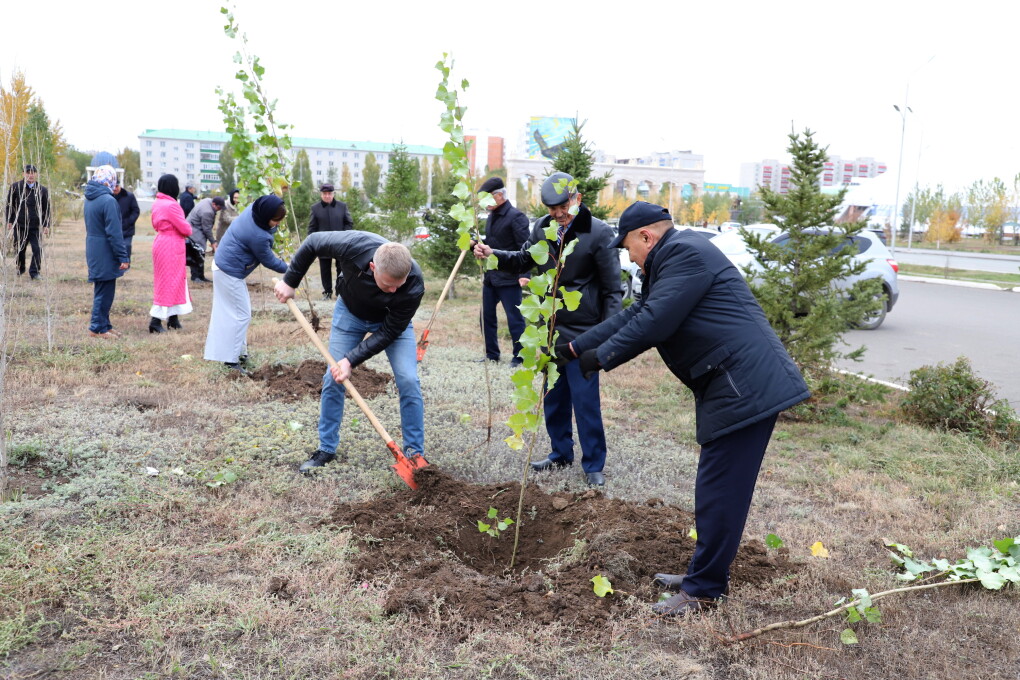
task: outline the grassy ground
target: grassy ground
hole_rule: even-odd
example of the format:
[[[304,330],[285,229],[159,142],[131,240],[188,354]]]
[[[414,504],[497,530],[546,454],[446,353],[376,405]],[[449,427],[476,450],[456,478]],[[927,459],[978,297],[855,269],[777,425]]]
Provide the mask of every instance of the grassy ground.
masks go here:
[[[124,338],[105,342],[86,334],[92,287],[86,280],[81,223],[63,223],[50,243],[44,281],[8,278],[11,360],[3,387],[3,426],[11,459],[9,488],[0,509],[0,670],[9,678],[661,678],[720,679],[1017,677],[1020,593],[951,588],[884,601],[882,624],[858,626],[859,646],[840,645],[842,622],[834,620],[738,645],[723,645],[719,635],[825,611],[854,587],[878,591],[895,586],[882,538],[909,545],[922,557],[962,558],[966,548],[1020,533],[1020,457],[1016,448],[923,430],[898,420],[892,396],[867,401],[829,399],[780,421],[766,458],[744,539],[779,535],[802,568],[772,584],[738,590],[717,613],[692,622],[659,622],[648,616],[647,603],[624,599],[626,611],[597,639],[577,637],[570,628],[510,619],[498,627],[433,615],[386,617],[382,606],[392,581],[361,582],[351,575],[351,557],[359,549],[349,530],[327,522],[335,505],[406,491],[389,470],[390,455],[353,404],[346,410],[342,446],[349,460],[306,478],[294,470],[316,443],[317,399],[283,403],[257,382],[231,379],[221,367],[201,360],[211,298],[210,286],[194,290],[196,313],[183,318],[183,332],[150,336],[146,331],[152,289],[148,239],[135,238],[135,265],[119,284],[112,319]],[[508,366],[472,363],[482,355],[477,322],[478,284],[465,280],[442,309],[421,373],[426,405],[427,453],[432,463],[469,482],[490,483],[518,478],[523,460],[501,443],[511,387]],[[653,496],[690,510],[697,454],[691,397],[651,353],[603,377],[602,401],[609,444],[606,495],[641,502]],[[253,362],[294,364],[316,355],[285,309],[269,296],[266,272],[250,278],[255,317],[248,337]],[[399,435],[397,401],[393,393],[372,399],[371,406],[393,435]],[[538,480],[549,489],[582,490],[580,471],[554,472]],[[426,323],[442,282],[432,280],[416,326]],[[495,406],[493,442],[486,444],[488,376]],[[819,540],[829,549],[829,558],[812,557],[809,547]],[[369,366],[389,373],[386,359],[374,358]],[[317,312],[328,318],[330,303],[316,302]],[[533,457],[547,452],[540,438]]]
[[[965,281],[991,283],[1005,287],[1014,287],[1020,285],[1020,274],[1014,274],[973,270],[954,269],[927,265],[901,264],[899,266],[899,274],[928,277],[934,277]]]

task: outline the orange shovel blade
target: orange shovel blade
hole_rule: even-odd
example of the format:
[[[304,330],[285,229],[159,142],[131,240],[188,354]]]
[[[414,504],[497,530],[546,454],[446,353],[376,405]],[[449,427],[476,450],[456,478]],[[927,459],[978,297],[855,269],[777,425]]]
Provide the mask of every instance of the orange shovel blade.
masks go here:
[[[422,336],[417,345],[417,361],[420,362],[423,360],[429,344],[428,337],[429,333],[429,329],[424,329]]]
[[[397,475],[412,489],[417,490],[418,486],[414,480],[414,472],[429,465],[429,464],[422,455],[417,455],[410,458],[404,455],[394,441],[390,440],[387,444],[396,461],[392,466]]]

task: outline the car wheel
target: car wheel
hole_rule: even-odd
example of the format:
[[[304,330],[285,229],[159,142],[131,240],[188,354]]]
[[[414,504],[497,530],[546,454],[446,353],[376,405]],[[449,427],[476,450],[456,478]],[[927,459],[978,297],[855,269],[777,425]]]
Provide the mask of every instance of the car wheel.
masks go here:
[[[880,309],[873,314],[865,318],[855,326],[858,330],[875,330],[881,326],[886,316],[888,308],[888,299],[884,292],[878,295],[882,302]]]

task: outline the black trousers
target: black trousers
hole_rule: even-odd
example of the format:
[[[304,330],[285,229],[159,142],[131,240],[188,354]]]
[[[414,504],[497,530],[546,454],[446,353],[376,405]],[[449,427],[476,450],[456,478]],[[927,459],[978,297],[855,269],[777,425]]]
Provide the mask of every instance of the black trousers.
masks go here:
[[[31,246],[32,254],[29,270],[30,275],[34,278],[40,274],[41,268],[42,251],[40,239],[40,228],[30,228],[26,230],[15,227],[14,234],[18,248],[16,260],[18,274],[24,274],[26,267],[26,252],[29,246]]]
[[[683,590],[694,597],[712,599],[720,597],[726,588],[729,577],[729,568],[737,553],[761,465],[777,416],[773,416],[719,438],[702,446],[698,466],[695,489],[695,523],[698,537],[693,555],[682,585]]]
[[[324,294],[332,295],[334,292],[334,281],[332,271],[332,264],[333,260],[329,258],[319,258],[320,272],[320,276]],[[336,260],[336,267],[337,277],[339,277],[341,270],[339,260]]]

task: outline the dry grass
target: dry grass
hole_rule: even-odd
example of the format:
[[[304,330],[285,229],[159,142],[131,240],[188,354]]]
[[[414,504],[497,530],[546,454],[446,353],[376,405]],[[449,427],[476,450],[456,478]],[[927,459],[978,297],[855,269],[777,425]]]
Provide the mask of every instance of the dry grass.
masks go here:
[[[260,384],[230,379],[220,367],[201,360],[211,296],[210,287],[194,289],[196,313],[183,318],[184,332],[156,336],[146,333],[152,280],[146,237],[135,237],[135,266],[119,284],[112,320],[126,337],[110,343],[86,335],[92,287],[85,281],[82,225],[64,223],[50,245],[44,282],[14,281],[13,355],[2,397],[15,485],[28,491],[0,508],[0,664],[6,677],[113,678],[606,678],[610,677],[720,679],[1016,677],[1018,593],[960,588],[884,601],[881,625],[858,626],[859,646],[839,645],[839,620],[727,647],[718,635],[824,611],[852,588],[884,589],[892,583],[882,537],[910,545],[923,557],[960,557],[966,547],[1020,533],[1017,452],[890,421],[888,405],[857,416],[836,412],[825,422],[782,420],[770,447],[745,536],[779,535],[803,568],[770,584],[737,589],[726,607],[696,622],[651,621],[644,602],[632,602],[600,639],[578,640],[569,629],[516,621],[493,627],[434,613],[415,619],[384,616],[387,581],[362,583],[351,576],[350,557],[358,548],[347,530],[326,523],[335,504],[403,490],[388,469],[389,455],[365,419],[351,406],[345,414],[342,446],[350,459],[304,479],[294,469],[315,444],[316,398],[282,404]],[[471,362],[482,355],[477,319],[478,284],[465,279],[441,311],[422,370],[429,459],[455,475],[479,483],[517,478],[523,461],[505,446],[509,368]],[[692,402],[652,352],[601,378],[609,452],[607,494],[633,500],[655,497],[690,509],[696,460]],[[269,275],[253,276],[252,359],[259,364],[292,363],[315,356],[286,311],[268,296]],[[400,434],[396,397],[391,393],[372,400],[372,408],[395,436]],[[575,469],[540,477],[549,488],[582,489]],[[486,365],[497,405],[491,441],[486,440]],[[423,328],[443,282],[433,281],[417,322]],[[810,558],[808,547],[818,540],[831,550],[829,560]],[[228,470],[239,480],[214,488],[206,484]],[[534,457],[545,456],[547,440],[539,436]],[[371,368],[390,371],[385,359],[375,358]],[[325,320],[331,305],[315,303]]]

